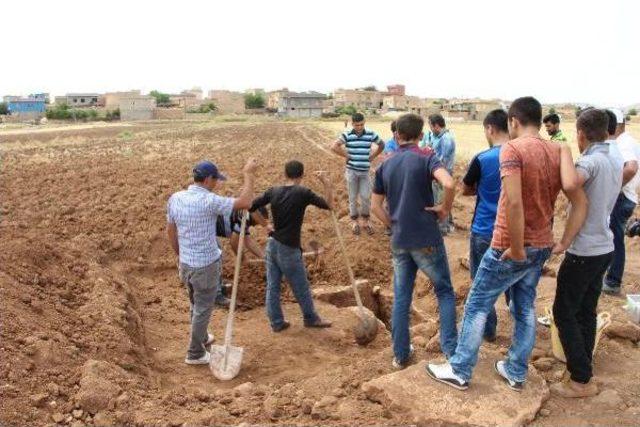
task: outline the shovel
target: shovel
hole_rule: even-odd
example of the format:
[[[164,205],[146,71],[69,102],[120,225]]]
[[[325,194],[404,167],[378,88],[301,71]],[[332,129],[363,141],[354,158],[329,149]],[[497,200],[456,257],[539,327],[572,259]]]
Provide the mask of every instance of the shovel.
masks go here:
[[[243,348],[231,345],[234,317],[239,279],[239,276],[247,219],[250,213],[246,212],[242,218],[240,235],[234,273],[234,278],[232,292],[225,333],[224,345],[211,345],[210,369],[215,377],[221,380],[226,381],[233,379],[238,375],[241,365],[243,353]]]
[[[371,313],[364,308],[358,289],[358,283],[356,280],[349,261],[347,255],[346,249],[335,212],[332,209],[331,214],[335,232],[338,238],[343,257],[352,287],[359,312],[358,316],[360,321],[354,328],[354,333],[356,341],[359,345],[366,345],[375,339],[378,329],[378,321]]]

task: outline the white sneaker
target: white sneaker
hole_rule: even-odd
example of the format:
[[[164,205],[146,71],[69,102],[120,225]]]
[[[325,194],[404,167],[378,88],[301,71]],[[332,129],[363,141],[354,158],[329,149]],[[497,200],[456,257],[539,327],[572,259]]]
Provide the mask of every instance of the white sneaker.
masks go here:
[[[210,354],[209,352],[205,352],[205,354],[201,357],[197,359],[193,359],[185,358],[185,363],[191,365],[200,365],[209,364],[210,360]]]
[[[206,346],[210,346],[214,341],[214,335],[210,333],[208,333],[208,337],[207,340],[204,345]]]
[[[440,364],[428,363],[426,369],[428,375],[437,381],[441,382],[459,390],[464,390],[468,389],[469,383],[464,380],[454,373],[452,367],[447,361],[446,363]]]
[[[411,343],[410,348],[409,355],[407,359],[404,363],[400,363],[395,357],[393,358],[392,363],[393,368],[397,369],[398,370],[404,369],[408,364],[412,358],[414,354],[414,347]]]
[[[545,315],[546,316],[541,316],[537,317],[537,323],[545,327],[550,328],[551,326],[551,319],[550,317]]]
[[[497,361],[494,365],[495,370],[504,380],[507,385],[513,390],[518,392],[522,391],[524,386],[524,382],[520,382],[512,380],[507,374],[505,366],[505,362],[501,360],[502,361]]]

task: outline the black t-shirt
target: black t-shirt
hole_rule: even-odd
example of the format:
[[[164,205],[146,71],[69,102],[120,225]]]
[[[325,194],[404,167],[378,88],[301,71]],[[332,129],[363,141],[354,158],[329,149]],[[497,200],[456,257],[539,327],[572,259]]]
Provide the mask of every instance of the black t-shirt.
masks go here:
[[[245,212],[244,210],[234,210],[231,214],[225,217],[221,216],[217,216],[216,227],[216,236],[226,238],[230,237],[233,233],[240,234],[242,218]],[[250,216],[245,227],[245,234],[250,236],[250,227],[256,224]]]
[[[253,212],[263,206],[270,204],[274,227],[274,232],[272,237],[281,243],[294,248],[300,248],[300,242],[301,228],[304,217],[305,210],[308,205],[313,205],[321,209],[329,210],[329,204],[321,197],[317,195],[311,190],[305,187],[297,185],[292,186],[281,186],[271,188],[254,200],[250,211]]]

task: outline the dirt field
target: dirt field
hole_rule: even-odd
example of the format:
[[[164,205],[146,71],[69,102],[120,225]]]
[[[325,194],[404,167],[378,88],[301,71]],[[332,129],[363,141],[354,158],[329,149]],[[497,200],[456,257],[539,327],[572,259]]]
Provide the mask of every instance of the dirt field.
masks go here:
[[[293,327],[281,334],[271,333],[264,311],[264,266],[247,263],[242,270],[239,294],[241,310],[236,321],[235,342],[246,349],[239,377],[227,383],[216,380],[207,369],[183,364],[188,337],[188,300],[177,278],[176,260],[165,240],[165,205],[170,194],[189,185],[192,164],[203,158],[214,159],[229,178],[222,192],[234,195],[241,187],[240,169],[248,155],[259,159],[257,191],[279,182],[284,161],[294,158],[302,160],[309,170],[328,169],[336,185],[339,213],[356,274],[380,289],[366,295],[369,307],[388,325],[391,297],[391,266],[388,240],[379,224],[374,237],[348,235],[343,163],[327,150],[336,133],[325,124],[262,122],[148,123],[144,124],[28,133],[0,134],[2,161],[0,239],[0,424],[5,425],[191,425],[281,424],[310,425],[400,425],[415,421],[404,411],[364,392],[362,384],[392,372],[389,333],[383,329],[376,340],[366,348],[355,345],[350,329],[355,320],[348,297],[317,303],[319,312],[335,322],[329,330],[306,330],[290,291],[284,291],[285,311]],[[602,296],[600,309],[610,311],[615,321],[595,356],[596,375],[604,391],[600,396],[577,402],[551,397],[534,411],[533,425],[637,425],[640,418],[640,335],[626,321],[622,298]],[[314,291],[348,285],[328,214],[309,208],[303,230],[303,241],[318,240],[326,250],[319,262],[307,263]],[[419,277],[412,319],[418,360],[441,358],[436,340],[437,305],[426,278]],[[468,230],[475,200],[459,196],[454,203],[454,217],[458,228],[446,241],[460,315],[470,280],[459,259],[468,253]],[[561,380],[564,365],[550,357],[550,332],[540,326],[532,367],[549,383]],[[639,240],[630,241],[624,287],[627,293],[640,293]],[[511,338],[508,308],[499,302],[498,342],[482,346],[489,352],[504,352]],[[553,300],[555,280],[552,276],[561,259],[553,258],[539,288],[537,310],[540,314]],[[496,400],[511,392],[492,376],[477,376],[471,387],[495,383]],[[215,310],[210,330],[222,341],[225,310]],[[443,386],[424,411],[455,392]],[[225,256],[225,281],[231,281],[232,258]],[[562,232],[564,213],[559,206],[555,234]],[[321,186],[310,177],[305,183],[319,192]],[[263,229],[253,230],[260,242],[266,241]]]

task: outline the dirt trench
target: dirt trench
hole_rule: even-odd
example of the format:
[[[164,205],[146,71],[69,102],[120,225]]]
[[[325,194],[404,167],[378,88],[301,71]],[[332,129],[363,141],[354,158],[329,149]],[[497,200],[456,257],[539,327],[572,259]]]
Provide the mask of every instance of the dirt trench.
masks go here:
[[[241,187],[239,171],[249,152],[260,159],[256,190],[261,191],[278,182],[285,159],[298,158],[310,169],[328,170],[335,184],[339,213],[355,275],[370,280],[372,310],[389,326],[392,274],[388,239],[379,226],[374,237],[348,235],[343,162],[316,146],[326,147],[334,136],[314,127],[290,123],[205,125],[201,124],[142,125],[123,132],[112,129],[40,134],[33,140],[23,134],[0,141],[3,158],[0,217],[0,289],[1,298],[0,421],[4,425],[44,425],[48,423],[96,425],[210,425],[250,423],[317,425],[400,424],[413,421],[364,394],[362,384],[392,372],[389,336],[384,328],[371,346],[356,346],[351,331],[354,319],[348,292],[330,304],[318,298],[318,311],[336,322],[330,330],[312,331],[302,327],[298,308],[287,286],[283,294],[284,308],[293,328],[283,334],[271,334],[264,310],[264,267],[258,263],[242,269],[236,339],[247,351],[239,378],[224,384],[213,379],[206,367],[190,367],[182,363],[188,338],[188,302],[177,276],[174,257],[164,239],[165,205],[170,194],[188,185],[191,165],[203,158],[213,158],[230,178],[220,192],[231,195]],[[640,359],[636,341],[613,336],[605,337],[595,362],[609,392],[609,400],[572,404],[553,398],[544,403],[534,424],[552,425],[570,417],[599,424],[628,424],[640,402],[637,367]],[[315,291],[349,286],[327,213],[309,208],[303,230],[303,241],[318,240],[326,250],[320,263],[308,262],[309,279]],[[412,325],[424,324],[413,331],[418,360],[437,358],[437,305],[427,280],[421,276],[416,287]],[[467,230],[473,208],[472,199],[456,198],[453,217],[462,227],[445,240],[460,312],[469,284],[468,271],[457,261],[467,253]],[[507,349],[511,329],[506,307],[499,305],[499,337],[488,349],[496,353]],[[627,291],[640,291],[640,263],[636,252],[630,252]],[[554,279],[546,277],[539,288],[538,308],[541,312],[553,299]],[[547,360],[540,364],[543,378],[555,382],[563,365]],[[548,359],[549,335],[539,329],[536,357]],[[225,310],[215,310],[211,326],[216,337],[222,337]],[[601,306],[623,319],[619,299],[604,297]],[[224,257],[224,278],[230,282],[233,259]],[[305,183],[319,193],[322,187],[310,176]],[[259,228],[254,234],[261,244],[266,238]],[[637,241],[631,241],[629,249],[637,251]],[[462,174],[465,165],[458,165],[456,175]],[[550,266],[557,269],[558,258]]]

